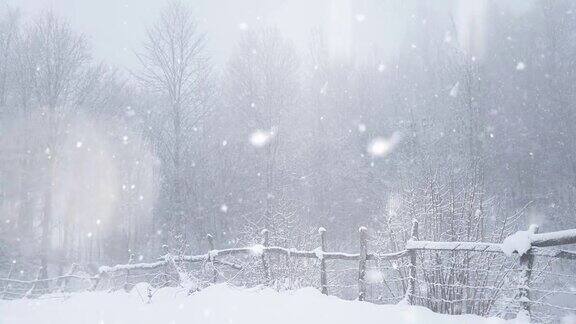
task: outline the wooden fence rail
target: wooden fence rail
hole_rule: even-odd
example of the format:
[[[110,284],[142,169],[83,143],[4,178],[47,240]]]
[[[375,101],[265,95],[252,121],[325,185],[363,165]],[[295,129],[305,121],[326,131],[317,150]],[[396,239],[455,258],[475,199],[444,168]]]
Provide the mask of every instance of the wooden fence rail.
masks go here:
[[[315,259],[319,261],[319,273],[320,291],[324,294],[329,294],[328,278],[326,260],[358,261],[358,300],[366,300],[366,265],[369,260],[393,260],[408,258],[408,273],[406,281],[404,302],[411,304],[415,303],[414,297],[417,286],[417,255],[419,251],[460,251],[484,253],[503,253],[503,245],[499,243],[471,242],[451,242],[419,241],[418,222],[413,220],[411,235],[404,250],[392,253],[370,253],[367,238],[367,230],[364,226],[359,229],[359,253],[327,252],[326,231],[323,227],[318,230],[320,247],[311,251],[269,245],[269,231],[262,230],[262,244],[247,247],[216,249],[212,234],[207,236],[209,250],[206,254],[194,255],[172,255],[167,253],[154,262],[144,263],[133,263],[134,258],[132,254],[127,264],[120,264],[113,266],[102,266],[94,276],[82,276],[74,274],[78,265],[73,265],[68,273],[59,277],[26,281],[11,278],[11,271],[7,278],[0,278],[0,283],[4,283],[4,287],[0,291],[0,298],[7,298],[8,288],[11,284],[28,285],[30,288],[24,297],[31,295],[38,284],[58,281],[63,292],[70,279],[87,280],[91,282],[90,290],[97,289],[101,279],[121,271],[125,272],[125,283],[124,288],[128,289],[127,282],[131,271],[163,269],[165,277],[172,263],[189,263],[204,262],[212,265],[211,283],[216,283],[220,276],[215,266],[223,266],[242,271],[243,266],[222,259],[227,256],[256,256],[261,258],[263,276],[267,285],[273,283],[269,260],[270,255],[279,255],[291,258]],[[576,229],[556,232],[538,234],[538,227],[533,225],[528,230],[531,242],[531,248],[519,258],[520,271],[518,275],[519,283],[516,299],[525,315],[530,317],[530,289],[532,270],[535,257],[559,258],[572,260],[576,259],[576,252],[556,249],[542,248],[560,245],[576,243]]]

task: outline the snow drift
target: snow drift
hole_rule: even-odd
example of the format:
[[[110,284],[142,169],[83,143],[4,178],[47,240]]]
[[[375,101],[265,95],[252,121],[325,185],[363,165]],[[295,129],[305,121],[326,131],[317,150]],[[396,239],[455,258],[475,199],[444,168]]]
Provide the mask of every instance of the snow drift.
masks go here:
[[[315,288],[306,288],[294,291],[278,292],[268,288],[241,289],[222,284],[212,286],[188,296],[182,288],[166,288],[158,290],[148,304],[147,284],[138,284],[129,294],[123,291],[74,293],[67,298],[49,298],[57,296],[47,296],[41,299],[26,299],[7,301],[0,301],[0,324],[77,324],[81,323],[92,324],[165,324],[193,323],[212,324],[234,323],[239,324],[297,324],[312,323],[316,324],[383,323],[414,323],[431,324],[438,323],[447,324],[452,323],[487,324],[506,323],[500,318],[483,318],[471,315],[452,316],[437,314],[423,307],[396,305],[377,305],[365,302],[341,300],[335,297],[322,295]]]

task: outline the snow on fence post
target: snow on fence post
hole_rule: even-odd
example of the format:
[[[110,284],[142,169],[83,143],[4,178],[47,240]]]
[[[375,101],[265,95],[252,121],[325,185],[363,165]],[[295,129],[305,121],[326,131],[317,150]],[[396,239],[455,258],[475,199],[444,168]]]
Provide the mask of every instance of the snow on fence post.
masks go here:
[[[270,270],[268,261],[266,257],[266,249],[269,245],[269,231],[266,229],[264,229],[260,232],[263,236],[263,244],[262,242],[263,247],[261,255],[262,264],[263,268],[265,283],[266,285],[270,285]]]
[[[321,293],[325,295],[328,295],[327,281],[326,264],[326,263],[322,253],[326,251],[326,229],[322,227],[318,228],[318,232],[320,236],[320,251],[321,253],[319,254],[320,258],[320,275]]]
[[[520,309],[519,314],[516,316],[522,318],[530,319],[531,315],[530,298],[530,282],[532,274],[532,270],[534,261],[534,256],[529,250],[520,256],[520,271],[518,283],[518,291],[516,300],[520,303]],[[531,234],[537,234],[539,229],[538,225],[532,224],[527,231]]]
[[[130,269],[127,269],[126,271],[125,278],[123,286],[123,288],[127,293],[129,290],[129,285],[128,280],[129,282]],[[134,254],[132,253],[130,253],[128,264],[132,264],[134,260]]]
[[[364,301],[366,293],[366,284],[365,280],[366,272],[367,247],[367,239],[366,235],[367,231],[366,227],[359,227],[360,241],[359,267],[358,287],[359,291],[358,296],[358,301]]]
[[[216,283],[218,278],[218,275],[215,264],[215,255],[213,251],[215,250],[215,246],[214,239],[213,235],[209,234],[207,234],[207,238],[209,246],[208,256],[211,263],[212,269],[212,283]]]
[[[408,280],[408,284],[406,290],[406,294],[405,299],[408,304],[412,305],[415,303],[414,298],[416,283],[416,266],[417,250],[409,250],[410,258],[409,273]],[[412,223],[411,234],[410,240],[414,241],[418,241],[418,222],[415,218]]]

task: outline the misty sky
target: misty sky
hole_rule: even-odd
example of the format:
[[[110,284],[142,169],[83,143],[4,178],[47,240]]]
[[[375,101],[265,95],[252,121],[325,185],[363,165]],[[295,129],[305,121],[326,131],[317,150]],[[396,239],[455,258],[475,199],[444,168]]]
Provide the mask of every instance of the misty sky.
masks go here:
[[[409,5],[398,1],[298,0],[188,0],[192,5],[201,28],[208,33],[208,49],[216,64],[223,63],[238,39],[243,28],[254,28],[260,25],[275,26],[281,29],[282,33],[293,40],[301,50],[306,50],[312,28],[320,27],[336,38],[332,43],[350,50],[352,37],[355,50],[374,50],[377,46],[379,52],[393,50],[402,34],[402,20],[409,11]],[[33,17],[39,10],[53,8],[56,13],[65,17],[78,29],[85,33],[90,40],[97,59],[104,59],[110,63],[127,67],[135,66],[133,50],[137,50],[143,38],[145,26],[153,22],[157,18],[158,10],[167,2],[155,0],[6,0],[10,5],[22,8],[24,15]]]
[[[368,0],[187,0],[183,2],[191,3],[202,30],[208,33],[207,49],[215,64],[221,66],[234,47],[243,29],[255,28],[259,26],[275,26],[281,29],[283,34],[293,40],[301,51],[305,51],[309,42],[311,30],[318,27],[325,31],[333,50],[344,54],[377,53],[379,57],[391,57],[403,39],[408,20],[417,18],[416,1]],[[166,4],[167,0],[4,0],[10,5],[22,8],[24,15],[32,16],[41,10],[52,8],[59,14],[69,19],[73,26],[87,35],[92,44],[96,59],[104,59],[109,63],[128,68],[135,67],[135,57],[133,51],[138,49],[143,39],[146,26],[154,22],[161,7]],[[453,15],[457,23],[468,24],[471,15],[480,15],[483,1],[434,1],[434,10],[445,10],[447,14]],[[523,11],[531,1],[512,0],[502,4],[518,11]]]

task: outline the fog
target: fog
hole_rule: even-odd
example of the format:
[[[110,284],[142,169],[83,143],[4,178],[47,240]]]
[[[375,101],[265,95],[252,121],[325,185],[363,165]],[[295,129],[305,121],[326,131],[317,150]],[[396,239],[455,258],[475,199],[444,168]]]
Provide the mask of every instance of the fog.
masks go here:
[[[223,64],[241,33],[242,27],[255,28],[272,25],[280,28],[286,36],[303,48],[308,44],[311,29],[316,27],[333,28],[335,32],[342,32],[341,28],[354,29],[355,46],[369,47],[376,43],[387,50],[394,47],[402,27],[400,21],[413,4],[388,4],[375,1],[362,1],[352,2],[323,0],[319,1],[261,1],[251,0],[240,2],[231,0],[217,1],[202,0],[191,3],[196,18],[201,29],[211,34],[207,45],[212,58],[219,64]],[[72,25],[90,38],[96,56],[112,63],[128,67],[135,67],[133,51],[138,48],[144,36],[144,27],[148,21],[153,20],[163,5],[162,1],[147,0],[141,1],[136,0],[120,1],[109,0],[99,1],[65,1],[9,0],[8,4],[20,6],[30,15],[46,9],[51,9],[69,20]],[[385,37],[372,38],[366,35],[376,28],[390,30]],[[353,22],[359,17],[365,17],[369,11],[368,16],[378,14],[372,19],[363,19],[361,24]],[[345,17],[335,17],[338,21],[331,24],[332,15],[345,15]]]
[[[249,0],[245,1],[223,0],[217,2],[206,0],[190,1],[190,4],[201,30],[210,34],[207,46],[211,56],[217,65],[222,65],[232,50],[243,28],[257,28],[265,26],[274,26],[279,28],[285,36],[294,41],[301,50],[305,50],[310,40],[310,33],[313,28],[322,28],[333,37],[346,45],[338,45],[342,51],[367,53],[376,50],[382,55],[391,56],[397,51],[407,29],[406,22],[416,18],[412,16],[417,10],[417,2],[383,1],[345,1],[323,0],[315,1]],[[140,45],[145,35],[144,26],[156,17],[163,5],[163,1],[145,0],[118,1],[113,0],[93,1],[58,0],[7,0],[9,5],[21,7],[25,16],[32,16],[44,10],[52,10],[68,20],[72,25],[89,38],[96,57],[123,67],[134,68],[136,64],[133,53]],[[439,10],[463,20],[479,8],[460,5],[453,1],[440,1],[433,5]],[[523,1],[509,1],[502,6],[511,8],[516,12],[523,12],[530,5]]]

